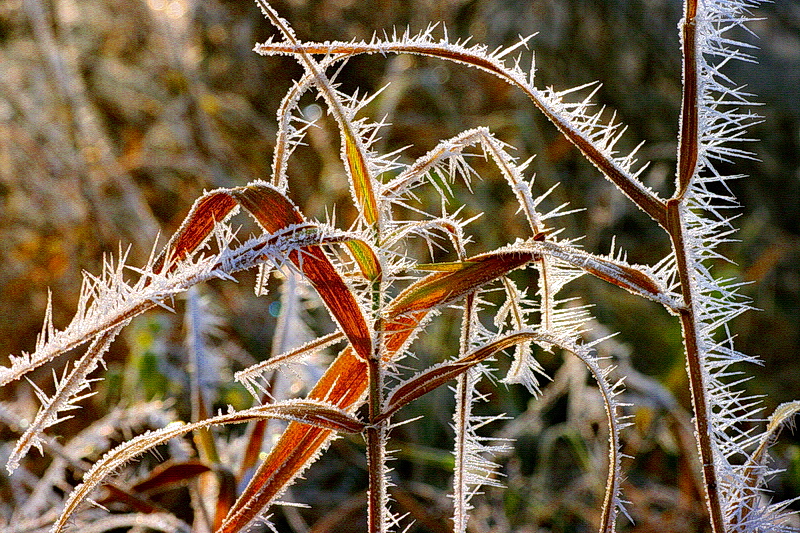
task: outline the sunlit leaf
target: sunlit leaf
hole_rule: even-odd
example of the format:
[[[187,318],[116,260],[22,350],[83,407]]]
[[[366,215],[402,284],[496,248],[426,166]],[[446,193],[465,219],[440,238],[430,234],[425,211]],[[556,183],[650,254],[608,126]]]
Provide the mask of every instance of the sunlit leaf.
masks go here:
[[[378,208],[372,183],[369,173],[367,163],[364,157],[363,151],[359,147],[352,130],[345,129],[344,134],[345,156],[352,180],[355,193],[358,204],[363,211],[365,218],[369,224],[376,224],[379,218]]]
[[[376,255],[370,246],[362,240],[353,239],[347,241],[346,244],[360,268],[362,274],[368,281],[376,281],[382,276],[382,268]]]
[[[197,200],[184,220],[180,228],[173,236],[156,263],[154,270],[158,273],[163,267],[165,261],[172,264],[183,259],[197,249],[208,240],[216,224],[223,222],[234,213],[234,210],[237,206],[237,201],[229,194],[228,190],[223,189],[207,193]]]
[[[598,136],[593,134],[593,127],[586,129],[579,127],[568,113],[558,112],[560,99],[549,92],[537,89],[520,71],[506,67],[499,58],[488,55],[483,47],[467,47],[423,38],[418,40],[410,39],[399,42],[388,40],[384,41],[376,39],[371,42],[338,42],[291,44],[271,42],[257,46],[257,51],[264,54],[271,53],[340,55],[342,59],[360,54],[387,53],[406,53],[439,58],[466,65],[489,73],[522,90],[531,101],[559,130],[571,142],[611,181],[637,205],[662,226],[666,226],[666,203],[638,180],[638,174],[630,171],[631,158],[610,157],[617,135]],[[597,125],[598,116],[587,115],[580,117],[584,123]],[[617,128],[608,124],[608,132],[613,133]],[[603,144],[614,138],[609,147]],[[524,45],[525,40],[521,40],[517,46]],[[512,51],[513,47],[505,51]]]
[[[378,204],[368,163],[366,149],[357,134],[353,119],[349,116],[350,111],[326,75],[321,65],[309,54],[305,53],[297,39],[292,28],[285,19],[281,18],[272,6],[264,0],[256,0],[265,16],[271,21],[282,34],[284,38],[294,46],[301,63],[306,69],[308,74],[313,77],[315,84],[326,102],[339,127],[342,139],[342,156],[350,178],[357,205],[369,225],[376,225],[379,220]]]

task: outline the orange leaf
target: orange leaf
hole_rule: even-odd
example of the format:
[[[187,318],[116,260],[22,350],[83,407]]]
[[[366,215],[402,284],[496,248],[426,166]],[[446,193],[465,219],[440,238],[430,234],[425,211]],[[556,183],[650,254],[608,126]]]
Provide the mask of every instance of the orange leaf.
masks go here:
[[[572,247],[548,241],[538,241],[533,243],[533,249],[554,258],[559,259],[585,271],[592,275],[625,289],[630,292],[661,303],[673,311],[679,311],[679,302],[673,301],[667,292],[659,286],[658,281],[640,268],[607,257],[597,256]]]
[[[291,43],[299,55],[307,73],[314,78],[316,85],[327,104],[340,129],[342,141],[342,156],[352,183],[353,191],[358,208],[363,212],[365,218],[370,225],[376,225],[379,219],[378,206],[367,161],[366,148],[360,143],[345,105],[324,72],[324,66],[320,65],[311,55],[304,52],[288,22],[280,17],[273,7],[265,0],[259,0],[259,5],[263,13],[283,35],[287,42]]]
[[[158,466],[145,478],[131,487],[132,491],[137,493],[164,490],[173,486],[179,484],[211,470],[209,466],[197,459],[187,461],[166,463]]]
[[[173,236],[156,262],[154,270],[158,272],[163,268],[165,262],[171,263],[182,260],[205,242],[216,224],[228,218],[237,204],[236,200],[231,197],[228,190],[216,190],[206,194],[196,201],[179,229]]]
[[[225,517],[228,513],[235,502],[237,487],[237,481],[235,475],[227,468],[223,466],[217,470],[218,492],[214,514],[214,521],[213,528],[216,529],[220,527],[223,522]]]
[[[284,432],[235,504],[219,531],[228,533],[239,531],[261,514],[264,507],[288,485],[319,452],[333,435],[332,431],[292,422]],[[310,399],[324,399],[328,403],[347,409],[360,402],[367,387],[367,366],[364,361],[356,357],[352,348],[348,346],[341,352],[308,395]]]

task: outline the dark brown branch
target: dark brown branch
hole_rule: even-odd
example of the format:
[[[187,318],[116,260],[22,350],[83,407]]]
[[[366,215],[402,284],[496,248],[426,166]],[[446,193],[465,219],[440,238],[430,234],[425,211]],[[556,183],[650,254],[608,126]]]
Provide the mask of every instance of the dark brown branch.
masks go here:
[[[704,483],[706,500],[711,522],[713,533],[724,533],[725,529],[713,453],[710,420],[703,369],[698,341],[698,326],[695,312],[688,253],[688,245],[685,240],[683,224],[681,220],[680,200],[672,199],[667,202],[669,222],[668,226],[677,260],[677,266],[685,305],[679,310],[682,327],[687,361],[687,369],[694,415],[695,430]]]

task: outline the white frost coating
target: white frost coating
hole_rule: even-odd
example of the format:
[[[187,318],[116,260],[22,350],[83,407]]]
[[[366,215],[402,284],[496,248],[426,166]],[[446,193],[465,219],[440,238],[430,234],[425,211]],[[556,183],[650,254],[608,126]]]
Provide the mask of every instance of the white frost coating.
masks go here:
[[[453,509],[454,533],[465,533],[473,505],[470,500],[485,486],[501,487],[502,485],[497,478],[499,465],[491,459],[495,456],[501,455],[511,450],[507,440],[481,436],[479,432],[484,426],[508,418],[504,416],[479,416],[473,413],[473,404],[487,400],[486,395],[479,393],[475,387],[482,377],[492,379],[491,370],[483,364],[478,364],[459,376],[455,388],[456,404],[452,426],[455,431],[453,491]],[[459,356],[463,357],[471,350],[488,341],[489,332],[482,325],[478,319],[479,301],[479,293],[465,303],[464,315],[462,321],[462,336]]]
[[[502,482],[498,478],[499,465],[491,459],[495,456],[501,456],[511,450],[507,439],[480,436],[479,431],[486,425],[509,418],[504,416],[479,416],[472,413],[472,406],[477,402],[487,400],[486,396],[479,393],[475,387],[480,378],[489,373],[490,369],[484,365],[478,365],[469,370],[459,378],[456,390],[456,407],[453,426],[456,432],[454,476],[454,492],[452,496],[454,501],[454,532],[465,533],[469,519],[469,513],[473,508],[470,501],[484,486],[503,487]]]

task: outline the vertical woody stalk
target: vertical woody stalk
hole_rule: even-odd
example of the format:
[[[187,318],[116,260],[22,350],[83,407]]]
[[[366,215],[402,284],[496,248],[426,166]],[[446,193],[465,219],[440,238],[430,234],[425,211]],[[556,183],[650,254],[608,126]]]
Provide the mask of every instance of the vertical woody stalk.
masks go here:
[[[365,431],[369,475],[368,520],[368,532],[373,533],[381,533],[385,531],[385,506],[387,501],[384,468],[386,457],[385,447],[387,435],[387,421],[377,421],[383,411],[383,384],[384,380],[383,341],[383,325],[381,317],[384,289],[384,278],[378,273],[372,280],[372,310],[375,317],[373,349],[371,357],[368,361],[368,409],[369,425]],[[373,225],[376,249],[380,249],[381,236],[380,227],[377,223]]]
[[[367,447],[369,479],[368,500],[368,532],[373,533],[383,533],[384,529],[384,507],[386,500],[385,496],[386,490],[384,472],[385,455],[386,421],[376,422],[382,411],[382,387],[383,377],[381,357],[377,345],[374,355],[368,362],[369,382],[369,425],[366,429],[365,434]]]
[[[667,202],[667,227],[676,256],[681,290],[685,304],[680,313],[687,363],[687,370],[693,407],[695,430],[711,526],[714,533],[723,533],[725,529],[713,451],[706,382],[698,340],[698,326],[696,306],[697,287],[692,283],[690,246],[686,239],[685,213],[686,205],[686,194],[697,169],[699,145],[699,103],[697,46],[696,33],[697,0],[685,0],[684,17],[681,23],[683,86],[681,117],[679,137],[676,196]]]
[[[697,55],[696,36],[696,26],[697,4],[696,0],[686,0],[684,16],[681,25],[683,88],[678,154],[678,192],[675,198],[682,201],[697,168],[699,127]]]
[[[689,251],[682,224],[681,201],[672,198],[667,204],[670,237],[676,254],[679,277],[685,305],[680,311],[680,316],[687,361],[687,370],[694,414],[695,433],[701,462],[705,493],[713,533],[725,533],[724,524],[711,438],[711,427],[705,381],[698,339],[698,325],[695,307],[694,287],[691,279]]]

